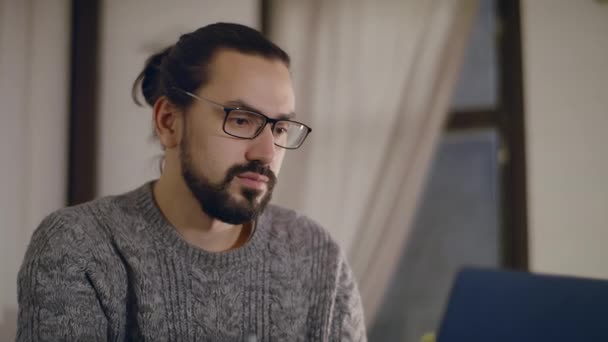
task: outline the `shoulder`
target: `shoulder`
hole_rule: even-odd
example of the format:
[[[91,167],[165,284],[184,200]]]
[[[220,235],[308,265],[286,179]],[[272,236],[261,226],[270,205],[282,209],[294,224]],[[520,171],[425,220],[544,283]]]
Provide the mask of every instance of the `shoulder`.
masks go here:
[[[43,219],[32,235],[26,257],[32,253],[40,253],[45,250],[68,251],[73,254],[79,251],[85,251],[110,241],[113,229],[117,227],[116,220],[128,221],[130,216],[134,216],[136,211],[131,208],[133,204],[129,201],[130,193],[117,196],[107,196],[74,206],[63,208],[53,212]]]
[[[275,205],[269,205],[263,215],[270,228],[271,239],[295,251],[305,251],[305,254],[314,253],[320,253],[332,259],[337,259],[341,258],[342,251],[339,245],[327,230],[323,226],[313,219],[294,210]]]
[[[31,236],[26,254],[26,259],[49,253],[60,255],[65,254],[75,254],[82,250],[85,250],[90,243],[92,232],[94,232],[93,215],[89,210],[85,209],[90,204],[86,203],[81,205],[68,207],[57,210],[46,216],[39,224]]]

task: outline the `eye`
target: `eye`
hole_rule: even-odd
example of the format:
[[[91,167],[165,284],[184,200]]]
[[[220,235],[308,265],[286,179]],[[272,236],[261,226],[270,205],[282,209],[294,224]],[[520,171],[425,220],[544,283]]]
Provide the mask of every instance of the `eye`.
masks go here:
[[[287,129],[280,127],[276,127],[274,131],[275,131],[276,134],[283,134],[287,133]]]
[[[246,118],[233,118],[232,121],[235,125],[242,126],[249,125],[251,121]]]
[[[255,123],[253,118],[245,113],[232,113],[228,118],[228,123],[234,127],[246,127],[254,125]]]
[[[289,123],[283,122],[279,122],[275,125],[274,130],[275,135],[280,135],[287,134],[289,129]]]

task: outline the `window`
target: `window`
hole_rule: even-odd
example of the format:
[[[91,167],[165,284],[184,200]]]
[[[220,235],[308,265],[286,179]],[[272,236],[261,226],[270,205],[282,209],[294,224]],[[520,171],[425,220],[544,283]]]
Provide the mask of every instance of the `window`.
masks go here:
[[[424,333],[437,331],[455,272],[463,265],[475,265],[527,269],[525,170],[521,57],[521,42],[519,36],[519,2],[506,0],[480,0],[480,8],[452,103],[452,109],[437,151],[406,247],[377,317],[369,332],[371,341],[395,341],[418,342]]]

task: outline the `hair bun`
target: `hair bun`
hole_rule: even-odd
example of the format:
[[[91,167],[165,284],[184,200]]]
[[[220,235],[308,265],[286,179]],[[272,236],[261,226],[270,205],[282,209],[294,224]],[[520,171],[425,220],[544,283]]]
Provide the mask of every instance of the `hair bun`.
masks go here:
[[[152,55],[146,60],[144,68],[135,81],[132,90],[132,96],[135,103],[141,106],[142,104],[138,98],[138,90],[141,82],[141,92],[143,95],[146,102],[152,107],[162,92],[162,84],[161,80],[163,67],[162,66],[163,62],[170,53],[172,46],[170,46],[157,53]]]

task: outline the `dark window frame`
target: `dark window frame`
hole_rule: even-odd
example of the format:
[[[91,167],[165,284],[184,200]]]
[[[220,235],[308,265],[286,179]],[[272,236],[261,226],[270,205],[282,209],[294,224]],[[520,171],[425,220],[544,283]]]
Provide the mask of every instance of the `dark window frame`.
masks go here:
[[[520,0],[498,0],[497,5],[497,49],[499,82],[498,87],[499,95],[497,108],[480,110],[458,111],[450,113],[445,129],[450,132],[475,129],[493,128],[498,131],[502,143],[501,191],[501,246],[502,265],[507,268],[522,270],[529,270],[528,231],[526,160],[523,81]]]

